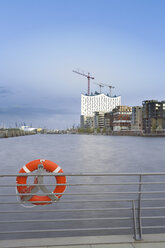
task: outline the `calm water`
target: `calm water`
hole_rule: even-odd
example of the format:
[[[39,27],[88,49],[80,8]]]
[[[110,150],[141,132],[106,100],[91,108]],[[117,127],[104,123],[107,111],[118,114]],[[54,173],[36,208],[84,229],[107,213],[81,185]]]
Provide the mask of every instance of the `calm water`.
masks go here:
[[[41,158],[51,160],[55,162],[67,173],[105,172],[157,172],[165,172],[165,154],[164,150],[165,144],[165,138],[154,138],[130,137],[79,135],[33,135],[35,136],[18,137],[6,139],[0,139],[1,174],[10,173],[17,173],[24,164],[35,159]],[[48,223],[36,224],[31,223],[26,225],[13,223],[12,225],[2,224],[0,226],[0,231],[7,230],[37,229],[78,228],[85,227],[87,223],[81,222],[83,223],[67,223],[69,224],[57,223],[56,225]],[[44,207],[48,209],[59,209],[97,207],[89,202],[88,206],[84,204],[80,205],[76,204],[72,205],[64,204],[54,204]],[[68,214],[64,213],[45,213],[43,214],[35,214],[35,218],[39,219],[43,218],[46,219],[67,218]],[[34,217],[27,214],[15,216],[9,214],[8,216],[2,215],[1,220],[29,219],[33,219]],[[14,205],[0,205],[1,210],[26,210],[20,205],[16,204]],[[88,227],[110,226],[114,224],[113,222],[109,223],[100,223],[95,222],[87,224]],[[83,213],[76,212],[68,215],[71,218],[89,217],[87,213],[83,212]],[[15,188],[1,188],[1,193],[15,193]],[[10,238],[33,237],[39,237],[38,234],[30,234],[29,236],[24,234],[23,236],[18,235],[14,235]],[[92,217],[108,217],[108,212],[104,213],[93,213]],[[59,236],[61,235],[59,233],[48,233],[39,236],[46,237]],[[90,179],[84,178],[79,181],[82,182],[97,182],[101,179]],[[1,183],[15,183],[15,179],[1,179]],[[15,196],[13,197],[4,197],[3,201],[16,201]],[[79,182],[78,178],[69,178],[68,176],[67,182]],[[63,196],[61,200],[66,200],[75,199],[72,196]],[[113,207],[113,203],[111,206],[103,203],[102,205],[98,205],[98,207]],[[72,187],[72,192],[81,192],[79,188]],[[44,206],[38,206],[32,209],[43,209],[43,207]],[[102,189],[98,188],[98,191],[108,191],[107,188]],[[62,233],[62,236],[72,235],[71,233]],[[4,239],[8,238],[8,235],[1,235]],[[110,233],[104,232],[99,232],[100,235]],[[87,192],[90,190],[86,187],[83,191]],[[88,232],[88,234],[97,235],[97,233]],[[71,187],[65,192],[71,192]],[[84,235],[78,232],[74,235]],[[106,182],[107,178],[101,182]],[[97,187],[95,187],[94,191],[97,191]],[[82,199],[88,199],[90,198],[84,197]],[[119,216],[123,216],[122,212]]]
[[[140,172],[165,172],[165,154],[164,150],[165,146],[165,138],[154,138],[106,136],[72,135],[37,135],[33,136],[27,136],[4,139],[0,139],[1,174],[10,171],[10,173],[17,173],[21,167],[28,162],[35,159],[42,158],[52,160],[61,166],[65,172]]]

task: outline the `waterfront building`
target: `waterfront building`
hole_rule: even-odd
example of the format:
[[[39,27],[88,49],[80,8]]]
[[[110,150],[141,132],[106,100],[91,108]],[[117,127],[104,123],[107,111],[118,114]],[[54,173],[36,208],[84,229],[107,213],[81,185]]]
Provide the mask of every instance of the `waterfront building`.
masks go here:
[[[118,106],[114,109],[113,110],[113,131],[115,131],[130,130],[131,128],[131,120],[132,108],[128,106]]]
[[[20,130],[21,130],[29,132],[33,131],[37,131],[37,128],[33,128],[29,126],[24,126],[26,125],[22,126],[21,125]]]
[[[164,132],[165,130],[165,101],[162,101],[160,102],[156,100],[145,100],[147,101],[143,101],[142,115],[142,119],[143,129],[145,133]]]
[[[80,118],[80,127],[84,129],[93,128],[94,128],[94,117],[92,116],[87,116],[81,115]]]
[[[141,131],[142,129],[142,107],[140,106],[135,106],[133,107],[132,108],[131,124],[131,130],[136,131]]]
[[[106,113],[102,112],[95,112],[94,115],[94,128],[97,129],[97,128],[102,129],[104,128],[104,114]]]
[[[121,105],[121,96],[115,96],[111,97],[107,95],[103,94],[87,95],[81,94],[81,115],[88,116],[94,116],[94,112],[102,112],[106,113],[111,111],[117,106]]]
[[[107,131],[108,130],[113,130],[113,111],[112,111],[108,113],[105,113],[104,118],[104,125]]]
[[[95,94],[87,95],[81,94],[81,119],[80,124],[81,128],[85,128],[86,124],[83,124],[87,122],[92,124],[91,117],[93,117],[93,121],[97,124],[94,124],[94,126],[98,126],[99,125],[102,126],[101,122],[101,118],[103,122],[104,118],[102,117],[100,117],[100,115],[103,116],[103,114],[111,112],[115,107],[121,105],[121,96],[114,96],[112,97],[108,95],[102,94],[95,92]],[[95,112],[97,112],[96,117],[93,116],[95,116]],[[101,123],[99,124],[98,124],[98,120]]]

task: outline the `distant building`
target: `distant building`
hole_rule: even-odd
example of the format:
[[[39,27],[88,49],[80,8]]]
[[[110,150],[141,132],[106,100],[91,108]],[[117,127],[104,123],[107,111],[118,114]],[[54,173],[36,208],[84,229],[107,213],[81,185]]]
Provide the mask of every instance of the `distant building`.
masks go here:
[[[87,95],[81,94],[81,115],[88,116],[94,116],[94,112],[102,112],[106,113],[111,111],[117,106],[121,105],[121,96],[117,96],[111,97],[104,94]]]
[[[98,128],[103,129],[104,127],[104,112],[95,112],[94,115],[94,128],[97,129]]]
[[[108,130],[113,130],[113,112],[112,111],[108,113],[105,113],[104,118],[104,125],[107,131]]]
[[[43,129],[41,128],[37,128],[37,133],[41,133]]]
[[[103,114],[110,112],[117,106],[119,106],[121,103],[121,96],[116,96],[112,97],[108,96],[110,95],[100,94],[96,92],[94,95],[87,95],[81,94],[81,119],[80,124],[81,128],[87,128],[84,126],[88,126],[90,123],[92,126],[92,121],[91,117],[93,117],[94,124],[95,128],[97,126],[99,126],[101,129],[103,125],[104,127],[104,123],[101,124],[102,120],[104,122]]]
[[[130,130],[131,128],[131,120],[132,108],[128,106],[118,106],[114,109],[113,110],[113,131]]]
[[[80,127],[84,129],[93,128],[94,128],[94,117],[81,115],[80,120]]]
[[[27,132],[30,131],[37,131],[37,128],[33,128],[28,126],[22,126],[21,125],[20,130],[27,131]]]
[[[145,100],[147,101],[143,101],[142,116],[143,129],[145,133],[160,132],[164,132],[165,130],[165,101],[158,102],[157,100]]]
[[[136,131],[141,131],[142,129],[142,107],[140,106],[135,106],[133,107],[132,108],[131,124],[131,130]]]

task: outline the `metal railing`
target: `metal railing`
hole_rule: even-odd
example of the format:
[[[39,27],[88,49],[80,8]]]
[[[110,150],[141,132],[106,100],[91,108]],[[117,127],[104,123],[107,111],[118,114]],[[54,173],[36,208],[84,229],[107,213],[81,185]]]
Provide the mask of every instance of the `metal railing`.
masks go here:
[[[122,234],[132,234],[136,240],[142,240],[142,233],[162,233],[165,229],[165,173],[62,173],[42,173],[42,177],[46,178],[46,182],[36,184],[39,187],[48,187],[50,191],[23,193],[21,194],[14,190],[17,188],[16,177],[21,176],[25,176],[25,174],[0,174],[0,239],[14,238],[35,237],[46,237],[84,235],[99,235]],[[45,203],[45,201],[34,201],[29,203],[29,201],[20,199],[20,195],[27,196],[40,195],[49,195],[57,196],[51,200],[48,205],[33,205],[36,203]],[[67,176],[67,183],[62,185],[66,185],[66,189],[64,193],[52,193],[52,188],[61,185],[53,182],[55,176]],[[28,178],[32,179],[28,184],[19,184],[19,186],[36,186],[33,179],[40,175],[37,173],[28,173]],[[61,199],[57,200],[58,195],[62,195]],[[34,206],[36,208],[28,208]]]

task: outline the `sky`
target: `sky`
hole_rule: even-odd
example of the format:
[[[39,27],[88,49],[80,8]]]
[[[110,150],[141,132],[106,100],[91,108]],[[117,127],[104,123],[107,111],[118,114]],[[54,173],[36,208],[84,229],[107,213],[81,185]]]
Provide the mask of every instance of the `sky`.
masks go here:
[[[99,91],[99,87],[92,82],[110,84],[114,86],[113,94],[121,96],[122,104],[131,106],[142,105],[143,100],[153,99],[161,101],[165,99],[165,0],[22,0],[0,0],[0,126],[14,127],[16,123],[24,123],[37,127],[44,127],[58,129],[65,129],[79,124],[80,118],[80,99],[81,93],[87,93],[87,79],[72,72],[76,70],[86,73],[90,72],[95,79],[91,81],[91,92]],[[103,92],[108,94],[108,88],[104,87]]]

